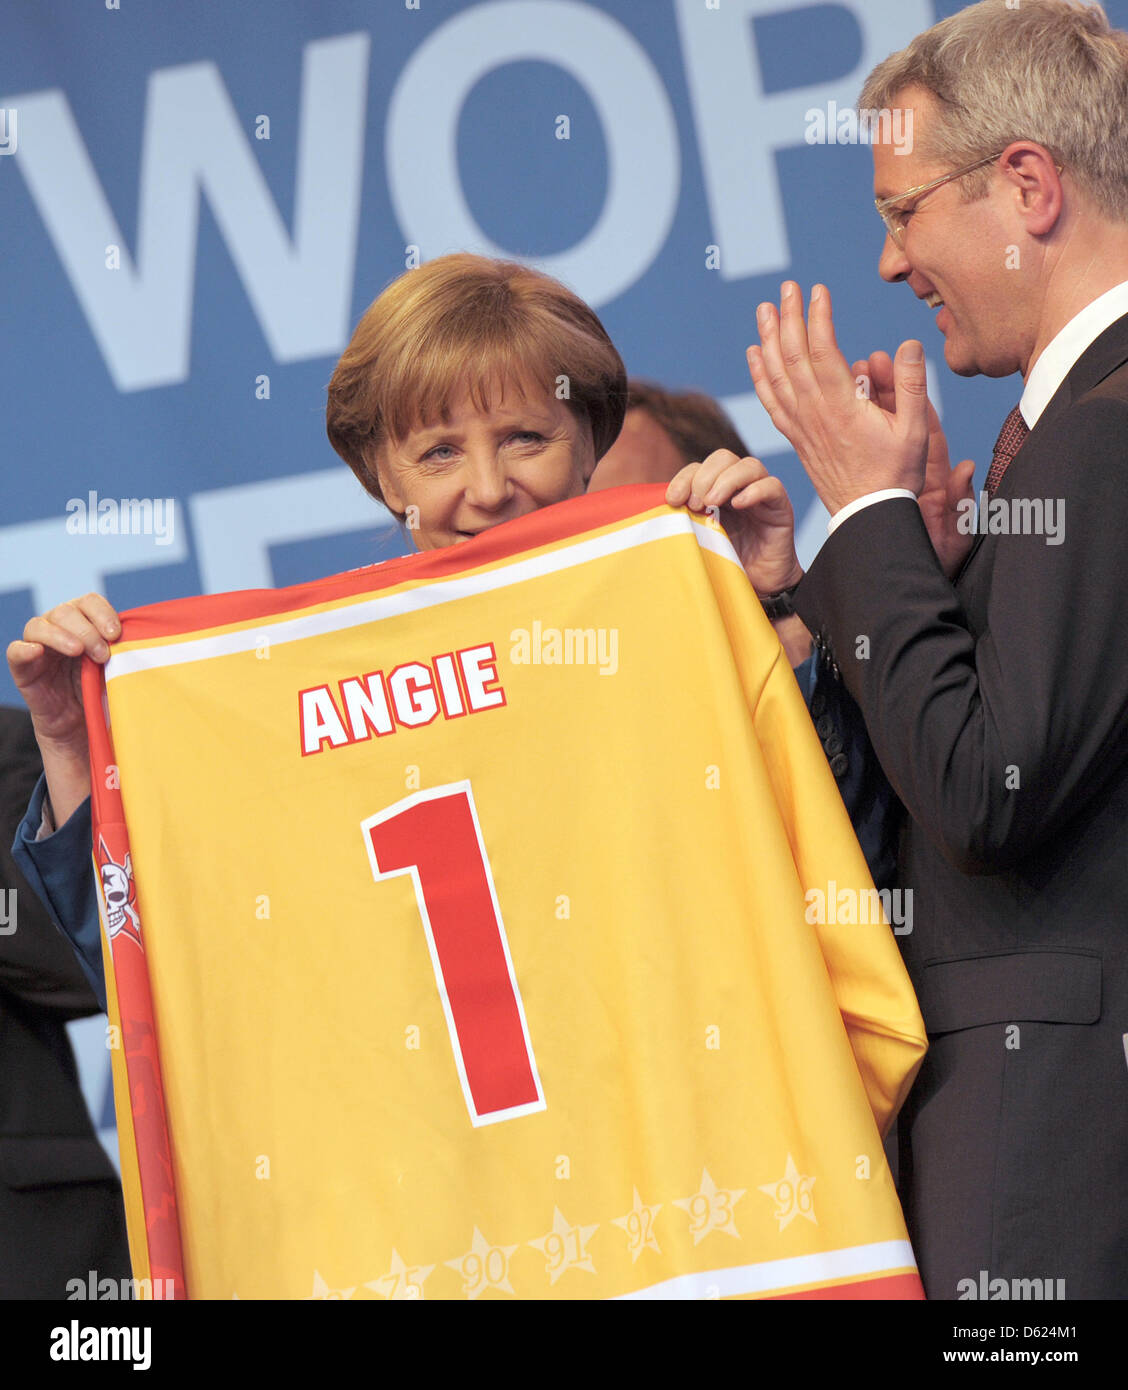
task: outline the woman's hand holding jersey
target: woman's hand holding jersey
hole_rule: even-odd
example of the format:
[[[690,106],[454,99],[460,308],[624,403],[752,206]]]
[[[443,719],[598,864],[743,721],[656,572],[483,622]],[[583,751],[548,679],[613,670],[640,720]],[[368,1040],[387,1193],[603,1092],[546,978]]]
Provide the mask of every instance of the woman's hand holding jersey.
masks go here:
[[[41,751],[51,807],[56,825],[62,825],[91,792],[87,738],[81,691],[81,661],[85,654],[101,664],[109,658],[109,642],[120,636],[121,626],[116,612],[105,597],[92,593],[62,604],[28,621],[21,640],[12,641],[6,652],[13,680],[31,713],[35,735]]]
[[[671,480],[665,498],[671,506],[685,506],[696,513],[719,507],[721,520],[754,589],[764,599],[796,585],[804,574],[795,549],[794,511],[782,482],[754,457],[739,458],[730,450],[718,449],[701,462],[688,464]],[[793,667],[804,661],[811,651],[810,634],[797,616],[776,620],[773,625]]]

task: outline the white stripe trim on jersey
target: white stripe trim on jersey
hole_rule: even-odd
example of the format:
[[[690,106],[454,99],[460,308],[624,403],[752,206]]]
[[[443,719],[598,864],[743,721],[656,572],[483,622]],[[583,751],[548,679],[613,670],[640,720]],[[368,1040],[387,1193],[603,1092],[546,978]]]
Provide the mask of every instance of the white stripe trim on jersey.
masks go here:
[[[909,1241],[889,1241],[796,1257],[679,1276],[619,1297],[624,1300],[669,1300],[726,1297],[760,1293],[781,1293],[793,1289],[871,1275],[893,1275],[917,1269]]]
[[[699,546],[743,568],[726,535],[678,511],[599,536],[591,537],[546,553],[515,561],[493,571],[426,583],[399,593],[380,595],[340,608],[277,622],[267,614],[257,623],[252,619],[245,620],[237,631],[183,641],[111,655],[104,668],[106,681],[142,670],[180,664],[253,650],[267,632],[271,644],[282,644],[436,606],[473,595],[490,592],[679,534],[695,534]]]

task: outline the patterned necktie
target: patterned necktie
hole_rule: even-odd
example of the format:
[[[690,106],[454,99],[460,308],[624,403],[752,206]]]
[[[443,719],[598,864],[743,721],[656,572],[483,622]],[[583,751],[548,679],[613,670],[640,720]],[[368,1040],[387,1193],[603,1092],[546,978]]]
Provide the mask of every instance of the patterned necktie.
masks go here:
[[[996,442],[992,461],[987,477],[985,487],[989,498],[994,496],[1006,470],[1022,446],[1030,431],[1020,412],[1020,408],[1016,406],[1006,418]]]

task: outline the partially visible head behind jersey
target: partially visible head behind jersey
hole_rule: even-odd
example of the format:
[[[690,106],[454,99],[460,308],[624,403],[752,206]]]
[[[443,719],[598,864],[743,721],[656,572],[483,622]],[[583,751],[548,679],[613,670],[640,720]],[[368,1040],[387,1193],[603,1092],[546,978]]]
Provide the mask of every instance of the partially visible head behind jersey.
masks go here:
[[[595,313],[565,286],[547,276],[514,263],[461,253],[438,258],[400,276],[367,308],[335,370],[329,386],[326,421],[329,440],[369,493],[406,521],[418,549],[435,548],[472,536],[491,526],[583,492],[596,462],[620,432],[626,405],[626,372],[620,357]]]
[[[716,449],[725,448],[744,458],[750,452],[727,414],[715,399],[699,391],[674,392],[633,377],[628,384],[627,412],[620,435],[598,464],[589,485],[589,492],[630,484],[667,482],[688,463],[701,462]]]

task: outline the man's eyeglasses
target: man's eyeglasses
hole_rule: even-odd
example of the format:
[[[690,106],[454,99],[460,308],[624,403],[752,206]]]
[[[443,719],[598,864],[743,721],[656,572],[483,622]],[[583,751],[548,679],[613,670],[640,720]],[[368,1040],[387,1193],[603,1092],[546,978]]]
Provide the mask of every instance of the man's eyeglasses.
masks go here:
[[[916,209],[903,209],[897,206],[909,199],[918,200],[926,194],[952,181],[976,170],[998,159],[1004,151],[1000,151],[969,164],[928,183],[909,189],[895,196],[875,200],[875,207],[893,241],[898,247],[902,247],[905,228],[905,217]]]

